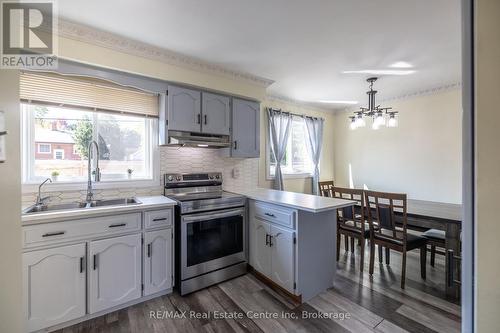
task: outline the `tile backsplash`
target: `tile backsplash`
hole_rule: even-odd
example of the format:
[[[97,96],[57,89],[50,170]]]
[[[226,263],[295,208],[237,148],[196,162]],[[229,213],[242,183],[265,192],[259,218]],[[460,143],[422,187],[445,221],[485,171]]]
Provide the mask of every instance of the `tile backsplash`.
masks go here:
[[[168,173],[220,172],[223,172],[223,188],[226,190],[246,188],[254,188],[258,186],[258,180],[259,158],[247,159],[238,159],[221,156],[220,150],[216,149],[190,148],[168,147],[160,147],[160,176],[162,185],[151,187],[134,187],[110,189],[99,189],[95,190],[95,198],[100,199],[119,198],[123,197],[138,196],[161,195],[163,192],[163,174]],[[47,191],[47,187],[43,195],[50,196],[50,203],[62,203],[80,201],[85,200],[86,190],[52,191]],[[32,192],[28,193],[23,192],[22,201],[23,208],[34,204],[37,193]]]

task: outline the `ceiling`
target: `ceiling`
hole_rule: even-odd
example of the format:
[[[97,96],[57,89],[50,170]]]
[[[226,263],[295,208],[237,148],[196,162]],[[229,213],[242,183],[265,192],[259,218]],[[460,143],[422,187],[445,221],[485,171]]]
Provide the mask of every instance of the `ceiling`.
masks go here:
[[[325,100],[356,101],[366,105],[367,77],[374,76],[364,73],[342,73],[347,71],[395,69],[389,67],[392,63],[403,62],[411,64],[412,75],[382,75],[375,85],[379,99],[387,99],[459,82],[461,78],[461,45],[460,0],[454,0],[306,0],[214,0],[208,1],[186,0],[151,0],[147,1],[127,0],[65,0],[58,2],[60,18],[69,20],[177,52],[228,68],[267,78],[275,81],[268,89],[269,94],[307,102],[313,102],[328,108],[345,108],[347,104],[334,104],[318,103]]]

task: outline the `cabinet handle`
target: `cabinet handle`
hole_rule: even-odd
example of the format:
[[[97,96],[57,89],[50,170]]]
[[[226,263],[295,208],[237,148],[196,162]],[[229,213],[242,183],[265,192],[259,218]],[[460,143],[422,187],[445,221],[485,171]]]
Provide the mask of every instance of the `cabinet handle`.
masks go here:
[[[148,258],[151,257],[152,253],[152,250],[151,243],[147,245],[147,256]]]
[[[234,150],[237,150],[237,140],[235,140],[234,143]]]
[[[272,247],[273,245],[273,241],[272,243],[273,236],[271,235],[269,235],[269,246]]]
[[[93,270],[96,270],[97,268],[97,261],[98,257],[97,259],[97,254],[94,254],[93,257]]]
[[[266,211],[265,215],[271,217],[275,218],[276,216],[274,214],[270,213],[267,213]]]
[[[167,218],[156,218],[151,221],[155,222],[168,220],[167,219]]]
[[[197,124],[201,124],[201,114],[198,114],[197,117]]]
[[[266,246],[269,245],[269,234],[266,234],[266,245],[265,243]]]
[[[65,231],[61,231],[59,232],[47,233],[42,235],[42,237],[48,237],[60,235],[64,235],[65,233]]]
[[[207,125],[207,115],[204,115],[204,125]]]
[[[84,271],[84,257],[80,257],[80,273],[83,273]]]
[[[126,223],[121,223],[119,224],[115,224],[109,225],[109,228],[121,227],[126,226]]]

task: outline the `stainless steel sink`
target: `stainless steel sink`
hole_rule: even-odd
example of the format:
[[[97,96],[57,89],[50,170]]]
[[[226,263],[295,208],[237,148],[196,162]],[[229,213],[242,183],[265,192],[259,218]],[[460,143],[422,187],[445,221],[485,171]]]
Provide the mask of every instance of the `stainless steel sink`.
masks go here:
[[[51,212],[68,210],[83,209],[89,209],[98,207],[113,206],[120,206],[135,205],[143,203],[134,197],[129,198],[125,198],[104,200],[95,200],[89,203],[85,202],[67,203],[63,204],[45,205],[34,205],[27,208],[23,210],[23,214],[30,214],[46,212]]]

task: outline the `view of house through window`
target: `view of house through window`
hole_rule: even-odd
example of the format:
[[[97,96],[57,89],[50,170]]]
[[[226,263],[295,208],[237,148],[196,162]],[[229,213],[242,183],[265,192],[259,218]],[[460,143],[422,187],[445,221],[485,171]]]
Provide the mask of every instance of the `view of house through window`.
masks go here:
[[[303,119],[297,117],[293,118],[284,159],[281,165],[282,171],[284,175],[312,175],[314,166],[307,150],[306,141],[308,137],[307,130]],[[274,177],[275,174],[276,162],[270,146],[269,151],[268,168],[270,177]]]
[[[23,114],[25,118],[25,167],[26,181],[35,181],[56,175],[58,181],[65,181],[86,180],[87,176],[88,156],[88,145],[93,140],[98,141],[100,165],[103,180],[113,180],[128,179],[127,169],[132,169],[132,179],[152,179],[150,138],[151,134],[151,120],[142,117],[94,112],[87,111],[82,109],[60,108],[30,104],[23,104]]]

